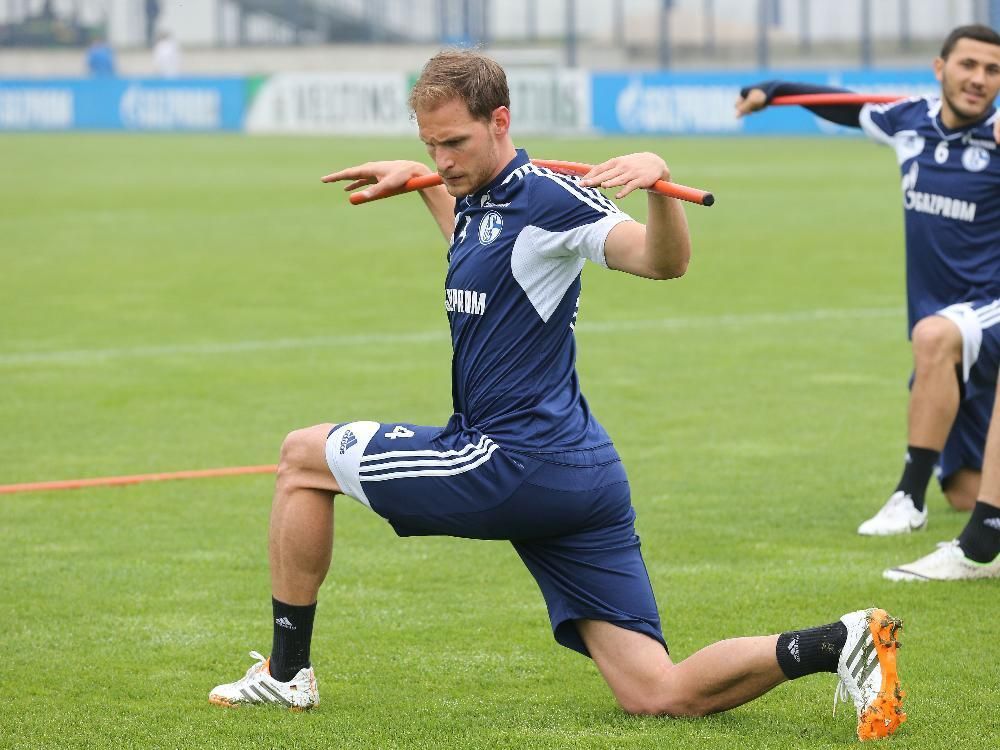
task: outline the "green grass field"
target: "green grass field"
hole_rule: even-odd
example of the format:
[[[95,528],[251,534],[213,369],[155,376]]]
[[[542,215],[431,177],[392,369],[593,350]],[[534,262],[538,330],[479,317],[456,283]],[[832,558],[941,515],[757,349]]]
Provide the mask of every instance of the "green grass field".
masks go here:
[[[859,538],[853,531],[892,491],[903,453],[909,352],[906,342],[899,179],[892,154],[860,140],[596,140],[524,141],[535,156],[591,161],[642,148],[664,154],[678,182],[712,189],[719,203],[687,211],[696,249],[686,278],[658,283],[587,268],[578,329],[580,379],[594,410],[612,434],[629,470],[645,554],[675,660],[716,639],[826,623],[847,611],[878,603],[906,621],[900,662],[910,718],[890,743],[901,749],[988,747],[1000,733],[997,592],[993,584],[905,585],[882,581],[881,569],[923,555],[965,523],[932,489],[930,533],[880,542]],[[442,302],[444,246],[416,196],[352,208],[338,188],[319,184],[321,174],[368,158],[423,157],[418,141],[78,135],[0,136],[0,484],[273,463],[285,432],[308,424],[357,418],[443,423],[450,411],[449,348]],[[339,500],[334,565],[321,593],[313,653],[324,701],[313,713],[215,708],[205,701],[211,686],[243,675],[249,649],[268,651],[272,632],[265,542],[272,481],[260,476],[0,496],[1,748],[822,748],[854,745],[853,707],[830,716],[836,678],[822,674],[782,686],[757,702],[706,720],[640,719],[621,713],[590,661],[554,645],[540,594],[508,544],[447,539],[397,539],[386,523],[348,499]],[[636,195],[622,206],[642,218],[646,199]]]

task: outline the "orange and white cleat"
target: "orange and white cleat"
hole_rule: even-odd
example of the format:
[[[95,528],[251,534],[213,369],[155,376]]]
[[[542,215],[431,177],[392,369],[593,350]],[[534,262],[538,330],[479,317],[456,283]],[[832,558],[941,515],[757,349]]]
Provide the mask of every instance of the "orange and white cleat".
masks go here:
[[[839,660],[837,673],[841,680],[834,698],[834,714],[839,700],[851,697],[855,703],[858,721],[857,734],[860,741],[886,737],[894,733],[906,719],[902,706],[905,694],[900,685],[897,667],[897,654],[902,621],[881,609],[874,608],[846,614],[841,619],[847,629],[847,639]]]
[[[246,672],[244,677],[235,682],[217,686],[209,693],[209,702],[220,706],[233,707],[242,705],[271,704],[285,707],[293,711],[307,710],[319,704],[319,693],[313,667],[302,668],[290,682],[280,682],[271,677],[269,669],[269,660],[254,650],[249,655],[259,661]]]

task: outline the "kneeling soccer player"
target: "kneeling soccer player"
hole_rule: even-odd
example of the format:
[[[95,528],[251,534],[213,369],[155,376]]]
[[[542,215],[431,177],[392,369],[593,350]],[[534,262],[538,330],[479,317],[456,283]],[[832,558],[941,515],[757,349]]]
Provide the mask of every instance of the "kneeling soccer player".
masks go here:
[[[916,97],[882,105],[811,107],[816,115],[846,126],[861,128],[870,138],[893,148],[900,168],[905,220],[908,315],[914,365],[909,401],[906,458],[898,484],[879,510],[857,528],[860,535],[881,537],[923,531],[929,523],[925,492],[933,474],[937,473],[943,494],[954,508],[973,512],[960,536],[914,562],[882,571],[885,578],[895,581],[954,581],[1000,577],[1000,413],[996,396],[1000,358],[1000,216],[1000,115],[994,103],[1000,91],[1000,33],[983,25],[958,26],[948,34],[932,67],[941,86],[938,96]],[[849,93],[832,87],[783,81],[768,81],[744,88],[736,108],[741,117],[762,110],[779,95]]]
[[[576,375],[574,333],[584,261],[643,277],[665,280],[685,273],[691,246],[684,212],[677,200],[649,193],[647,226],[633,221],[595,187],[620,188],[617,198],[671,176],[663,160],[652,154],[633,154],[604,162],[579,181],[535,166],[511,141],[508,86],[502,67],[475,52],[445,51],[428,61],[410,98],[420,134],[444,184],[420,193],[450,245],[445,302],[452,334],[454,415],[444,427],[369,421],[323,424],[291,433],[283,444],[270,527],[270,542],[274,635],[270,659],[253,652],[258,661],[241,679],[212,689],[209,700],[220,705],[268,703],[306,709],[319,703],[318,688],[310,660],[310,641],[318,592],[331,561],[334,496],[348,494],[385,518],[399,534],[510,540],[542,590],[557,642],[592,658],[621,706],[630,713],[696,717],[739,706],[786,680],[818,672],[836,672],[857,706],[859,737],[887,736],[905,719],[896,667],[898,620],[877,609],[856,611],[820,628],[716,642],[675,665],[670,659],[636,533],[627,476],[610,438],[590,412]],[[351,180],[348,189],[364,187],[370,198],[386,195],[429,169],[417,162],[373,162],[327,175],[325,181]]]

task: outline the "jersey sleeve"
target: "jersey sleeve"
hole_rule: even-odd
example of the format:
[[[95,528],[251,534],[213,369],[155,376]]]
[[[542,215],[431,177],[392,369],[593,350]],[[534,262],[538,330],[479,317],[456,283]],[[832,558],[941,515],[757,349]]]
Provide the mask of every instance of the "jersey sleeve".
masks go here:
[[[623,221],[633,221],[632,217],[619,209],[616,204],[597,189],[582,186],[577,177],[558,174],[538,167],[531,185],[531,205],[527,230],[533,239],[532,246],[536,253],[546,258],[568,257],[589,260],[607,268],[604,246],[608,235],[613,228]]]

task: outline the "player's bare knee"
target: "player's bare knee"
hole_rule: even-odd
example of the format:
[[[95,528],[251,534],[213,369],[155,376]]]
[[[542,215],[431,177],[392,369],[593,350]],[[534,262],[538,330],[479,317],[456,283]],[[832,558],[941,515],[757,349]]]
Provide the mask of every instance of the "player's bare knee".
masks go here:
[[[318,462],[323,462],[322,435],[318,436],[317,430],[324,431],[316,426],[293,431],[288,434],[282,443],[278,465],[276,482],[279,489],[289,490],[309,485],[307,479]]]
[[[301,442],[299,434],[302,431],[294,431],[285,436],[281,446],[276,476],[276,482],[279,489],[290,489],[294,482],[294,478],[298,470],[297,464],[301,458]]]
[[[694,718],[703,717],[714,712],[712,705],[705,697],[675,682],[670,682],[659,698],[659,709],[656,714],[676,718]]]
[[[981,472],[972,468],[964,467],[947,477],[942,484],[943,493],[951,506],[958,511],[971,511],[974,506],[979,495],[981,480]]]
[[[283,470],[286,472],[292,471],[303,466],[306,458],[307,430],[300,429],[288,433],[282,443],[279,461],[279,472]]]
[[[944,490],[945,497],[951,506],[958,511],[971,511],[975,505],[977,497],[975,493],[969,492],[965,487],[959,486],[955,486]]]
[[[617,699],[620,707],[627,713],[634,716],[652,716],[661,715],[658,704],[652,701],[644,699],[640,697],[624,699],[620,697]]]
[[[912,333],[912,346],[915,360],[919,367],[921,363],[932,364],[938,362],[948,362],[956,364],[961,361],[962,345],[962,337],[961,332],[956,324],[950,320],[938,315],[933,315],[922,319],[915,326]]]
[[[650,716],[663,715],[665,706],[657,689],[645,686],[641,687],[636,685],[635,689],[615,693],[615,698],[622,710],[631,715],[642,716]]]
[[[711,705],[679,678],[679,674],[675,672],[676,666],[672,665],[669,669],[663,672],[654,681],[642,680],[616,692],[616,699],[623,710],[631,715],[681,717],[702,717],[712,712]]]
[[[708,705],[696,700],[695,696],[687,696],[663,692],[650,694],[627,696],[618,696],[618,703],[625,712],[631,715],[642,716],[665,716],[675,718],[693,718],[706,716],[711,712]]]

